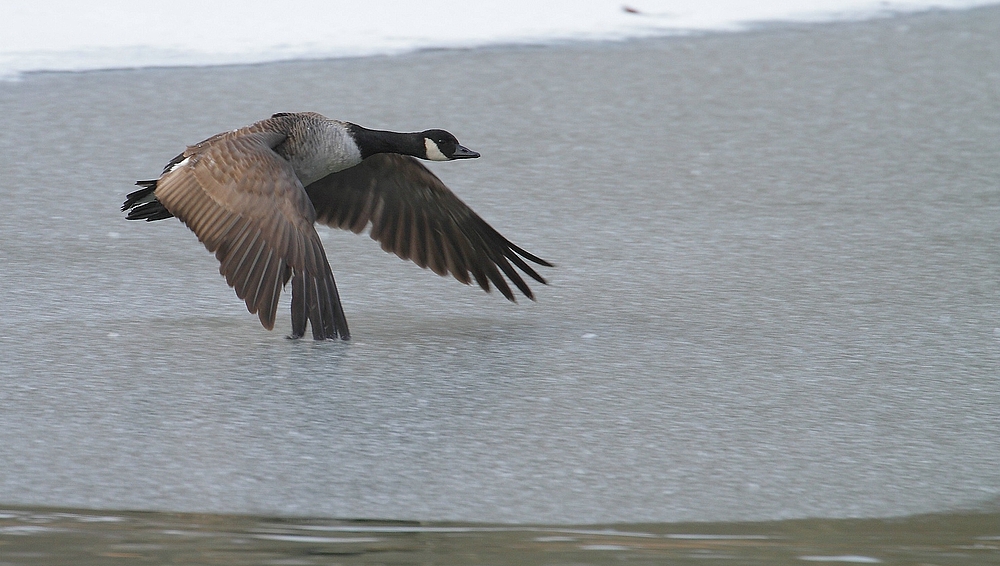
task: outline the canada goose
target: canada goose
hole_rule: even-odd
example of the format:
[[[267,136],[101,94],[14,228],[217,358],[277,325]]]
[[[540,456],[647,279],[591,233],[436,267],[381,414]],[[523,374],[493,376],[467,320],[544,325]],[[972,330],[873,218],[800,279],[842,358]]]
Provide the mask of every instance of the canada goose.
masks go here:
[[[129,220],[159,220],[177,216],[220,261],[220,273],[266,329],[272,330],[281,287],[292,280],[292,339],[304,336],[307,318],[315,340],[350,337],[333,274],[314,222],[359,233],[371,224],[370,236],[381,243],[383,249],[440,275],[450,274],[467,285],[473,280],[489,293],[491,282],[508,300],[516,300],[501,272],[530,300],[535,296],[511,263],[539,283],[547,283],[524,259],[543,266],[553,266],[510,242],[475,213],[414,157],[439,161],[480,157],[478,153],[461,146],[453,135],[440,129],[408,134],[375,130],[309,113],[280,113],[240,129],[221,133],[192,146],[169,162],[158,179],[136,182],[140,189],[128,194],[122,208]]]

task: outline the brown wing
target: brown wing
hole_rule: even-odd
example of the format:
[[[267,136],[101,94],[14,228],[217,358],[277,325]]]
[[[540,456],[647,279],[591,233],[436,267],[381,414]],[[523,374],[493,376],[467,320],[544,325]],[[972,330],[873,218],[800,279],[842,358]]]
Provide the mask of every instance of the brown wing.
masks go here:
[[[307,186],[306,191],[316,210],[318,222],[359,233],[371,224],[371,237],[380,242],[383,249],[443,276],[450,273],[461,282],[469,285],[473,278],[488,293],[491,281],[505,297],[513,301],[514,296],[501,272],[528,298],[534,299],[533,293],[511,263],[538,282],[547,283],[525,260],[551,267],[549,263],[516,246],[490,226],[440,181],[434,174],[412,157],[395,154],[375,154],[354,167],[330,175]]]
[[[302,336],[307,318],[317,339],[349,336],[332,272],[314,225],[315,212],[291,166],[271,149],[285,138],[283,134],[271,132],[248,133],[238,131],[228,135],[217,136],[188,149],[156,183],[155,197],[171,213],[185,223],[220,261],[220,271],[252,313],[257,313],[264,328],[273,329],[280,290],[293,275],[292,323],[294,337]]]

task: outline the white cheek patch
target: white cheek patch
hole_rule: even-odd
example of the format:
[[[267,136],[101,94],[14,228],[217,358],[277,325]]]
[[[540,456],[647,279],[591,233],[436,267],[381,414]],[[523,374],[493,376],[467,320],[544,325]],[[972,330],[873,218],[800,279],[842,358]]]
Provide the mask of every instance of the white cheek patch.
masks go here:
[[[450,160],[440,150],[435,142],[428,138],[425,138],[425,148],[427,159],[437,161],[445,161]]]

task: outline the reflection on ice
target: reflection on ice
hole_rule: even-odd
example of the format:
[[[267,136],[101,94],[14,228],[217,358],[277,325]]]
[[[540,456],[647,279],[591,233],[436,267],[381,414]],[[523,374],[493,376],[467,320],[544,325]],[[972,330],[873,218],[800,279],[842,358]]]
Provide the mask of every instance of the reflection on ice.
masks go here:
[[[999,547],[982,542],[997,539],[998,514],[966,514],[936,515],[887,520],[819,520],[752,523],[705,523],[626,525],[581,527],[455,524],[328,520],[197,514],[64,511],[25,508],[0,510],[0,555],[8,566],[64,566],[105,562],[109,557],[128,558],[153,563],[203,563],[208,555],[217,564],[327,564],[329,556],[336,556],[341,564],[370,564],[374,558],[381,564],[469,564],[468,556],[477,556],[476,563],[511,565],[573,563],[598,566],[628,563],[711,564],[764,564],[787,566],[804,563],[957,563],[973,565],[994,563]],[[315,536],[303,532],[374,534],[379,536]]]

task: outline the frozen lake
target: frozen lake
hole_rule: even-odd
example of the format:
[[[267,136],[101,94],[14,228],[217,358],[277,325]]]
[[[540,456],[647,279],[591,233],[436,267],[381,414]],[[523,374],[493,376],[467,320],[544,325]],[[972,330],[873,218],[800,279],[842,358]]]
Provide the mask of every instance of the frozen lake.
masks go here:
[[[898,515],[984,505],[1000,495],[1000,71],[1000,8],[872,21],[622,43],[424,52],[401,56],[246,66],[30,75],[0,84],[0,305],[0,503],[13,505],[519,523],[675,522]],[[278,111],[312,110],[372,127],[403,130],[445,127],[483,158],[434,166],[434,171],[483,217],[516,243],[558,265],[543,272],[553,284],[535,287],[538,302],[508,303],[384,254],[371,239],[321,228],[355,339],[348,343],[288,340],[287,302],[275,332],[264,331],[218,275],[217,262],[180,222],[127,223],[117,209],[135,180],[152,177],[186,145]]]

